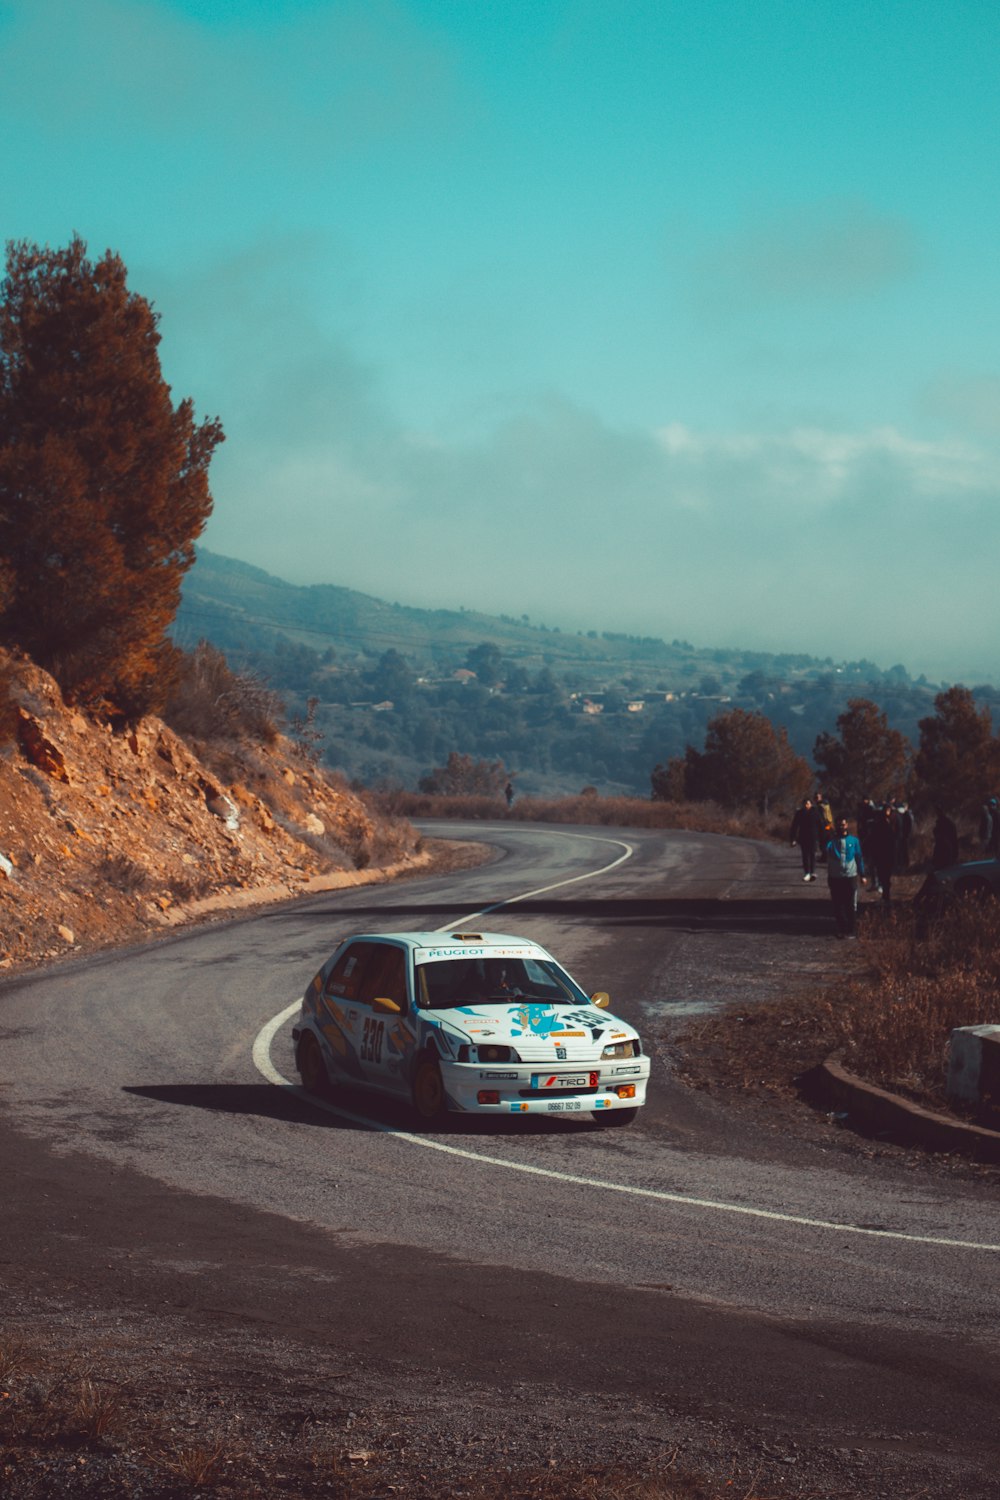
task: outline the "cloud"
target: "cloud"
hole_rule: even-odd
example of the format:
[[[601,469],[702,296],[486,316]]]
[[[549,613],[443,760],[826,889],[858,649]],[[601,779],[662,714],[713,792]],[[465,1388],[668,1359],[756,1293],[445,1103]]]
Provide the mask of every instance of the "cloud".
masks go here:
[[[206,27],[157,0],[13,0],[0,33],[5,112],[47,134],[63,135],[68,128],[87,134],[150,132],[172,142],[197,139],[210,155],[220,142],[292,149],[298,157],[354,152],[363,143],[397,133],[439,128],[451,118],[458,91],[452,55],[440,39],[419,27],[405,8],[391,0],[353,0],[287,18],[263,31],[245,26]]]
[[[986,438],[1000,437],[1000,375],[951,373],[941,375],[928,383],[918,397],[917,406],[920,414],[936,421],[942,421],[951,427]]]
[[[386,397],[379,371],[353,349],[350,331],[324,323],[313,286],[332,275],[351,288],[351,256],[333,241],[292,238],[264,241],[239,256],[173,281],[145,270],[135,283],[152,286],[178,391],[222,418],[229,437],[213,464],[214,511],[205,544],[298,583],[334,582],[398,602],[521,615],[567,628],[623,630],[711,644],[905,663],[911,670],[987,677],[971,653],[1000,632],[994,561],[1000,553],[1000,486],[993,450],[970,439],[927,441],[892,425],[853,430],[811,424],[765,433],[752,430],[709,431],[676,421],[651,430],[614,423],[553,391],[524,397],[512,412],[509,394],[473,436],[407,429]]]
[[[905,220],[877,214],[865,201],[833,200],[806,205],[775,218],[749,223],[702,252],[693,275],[696,298],[704,309],[736,311],[785,304],[844,302],[868,297],[914,273],[920,258],[915,231]]]

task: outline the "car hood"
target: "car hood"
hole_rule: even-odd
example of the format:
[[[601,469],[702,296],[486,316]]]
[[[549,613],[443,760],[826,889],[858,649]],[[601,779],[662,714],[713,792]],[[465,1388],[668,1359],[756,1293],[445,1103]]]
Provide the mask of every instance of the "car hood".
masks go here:
[[[993,883],[1000,883],[1000,860],[992,858],[981,860],[964,862],[932,872],[936,879],[951,882],[968,876],[979,876]]]
[[[443,1011],[423,1012],[425,1019],[458,1043],[512,1045],[524,1061],[582,1057],[592,1058],[613,1041],[634,1039],[637,1033],[616,1017],[594,1006],[571,1007],[535,1002],[476,1003]]]

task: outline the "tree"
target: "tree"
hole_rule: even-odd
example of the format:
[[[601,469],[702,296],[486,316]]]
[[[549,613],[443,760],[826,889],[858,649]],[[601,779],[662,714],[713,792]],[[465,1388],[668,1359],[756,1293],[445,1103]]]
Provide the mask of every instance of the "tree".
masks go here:
[[[824,791],[840,810],[853,809],[866,794],[878,802],[901,789],[906,776],[910,748],[905,736],[889,727],[886,713],[869,699],[853,698],[836,720],[840,738],[824,731],[817,737],[813,755]]]
[[[704,752],[698,752],[688,745],[684,759],[684,792],[691,800],[713,800],[726,807],[755,806],[766,815],[775,801],[797,801],[804,795],[812,780],[808,764],[790,748],[784,728],[776,729],[763,714],[736,709],[711,720],[707,727]],[[676,787],[678,778],[671,762],[664,784]]]
[[[375,699],[392,701],[396,703],[409,698],[413,690],[414,672],[406,658],[393,648],[388,648],[381,656],[371,676],[370,682],[372,695]]]
[[[962,685],[954,685],[935,697],[936,715],[919,720],[920,742],[914,765],[917,798],[922,802],[951,810],[972,809],[988,794],[995,792],[1000,782],[1000,743],[993,737],[991,716],[988,709],[977,710],[972,693]]]
[[[504,666],[501,650],[492,642],[483,642],[468,650],[465,661],[465,667],[475,673],[479,681],[486,687],[496,686],[503,680]]]
[[[449,796],[499,796],[510,777],[502,761],[489,762],[484,760],[476,760],[470,755],[452,751],[448,757],[446,767],[436,767],[419,781],[419,789],[427,794]]]
[[[651,774],[651,801],[683,802],[687,797],[686,782],[687,762],[684,756],[670,758],[666,765],[657,764]]]
[[[144,298],[128,291],[123,261],[109,251],[95,263],[87,259],[85,243],[76,236],[65,250],[49,250],[22,241],[9,244],[0,298],[0,576],[5,582],[0,623],[7,636],[54,673],[69,696],[85,703],[110,699],[131,714],[162,705],[174,656],[165,634],[177,610],[182,576],[194,560],[193,544],[211,512],[208,465],[224,434],[217,419],[196,424],[190,399],[175,408],[160,369],[158,315]]]

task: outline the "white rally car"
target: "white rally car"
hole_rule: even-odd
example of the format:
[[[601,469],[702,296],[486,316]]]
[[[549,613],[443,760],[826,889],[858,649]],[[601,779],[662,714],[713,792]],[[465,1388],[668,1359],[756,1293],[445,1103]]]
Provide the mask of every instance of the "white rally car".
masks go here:
[[[644,1101],[650,1065],[635,1029],[608,1013],[609,996],[601,992],[590,998],[543,947],[517,937],[484,933],[407,932],[357,935],[344,940],[308,986],[293,1034],[297,1067],[305,1089],[319,1094],[340,1083],[360,1085],[409,1100],[421,1121],[431,1122],[448,1113],[580,1115],[590,1112],[598,1122],[629,1124]]]

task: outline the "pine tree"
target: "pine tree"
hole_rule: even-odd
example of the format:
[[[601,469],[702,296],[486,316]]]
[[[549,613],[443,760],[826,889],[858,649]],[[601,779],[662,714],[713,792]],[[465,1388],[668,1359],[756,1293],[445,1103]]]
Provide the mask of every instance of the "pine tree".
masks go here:
[[[81,703],[111,703],[132,715],[162,705],[169,682],[172,649],[165,635],[178,606],[182,576],[194,560],[194,543],[212,510],[207,467],[224,434],[217,419],[196,424],[190,399],[175,407],[160,368],[158,315],[146,299],[128,290],[122,259],[110,251],[92,264],[78,235],[65,249],[49,250],[21,241],[8,245],[5,279],[0,290],[0,620],[5,637],[52,671],[69,697]]]
[[[1000,741],[993,735],[992,720],[988,709],[979,710],[971,691],[960,685],[953,685],[935,697],[935,715],[919,720],[920,741],[915,763],[918,796],[921,802],[953,810],[976,808],[987,795],[996,793],[1000,784]]]
[[[755,807],[767,816],[775,803],[794,803],[803,795],[811,780],[808,764],[791,749],[785,728],[776,729],[762,714],[734,709],[711,720],[707,727],[704,752],[698,752],[688,745],[684,759],[684,787],[686,796],[694,800],[713,800],[728,808]],[[676,786],[679,773],[668,768],[672,786]]]
[[[904,735],[889,727],[886,713],[869,699],[851,698],[847,709],[836,718],[839,738],[827,732],[820,733],[815,742],[814,757],[823,787],[839,810],[852,812],[866,794],[878,802],[903,791],[911,749]]]

